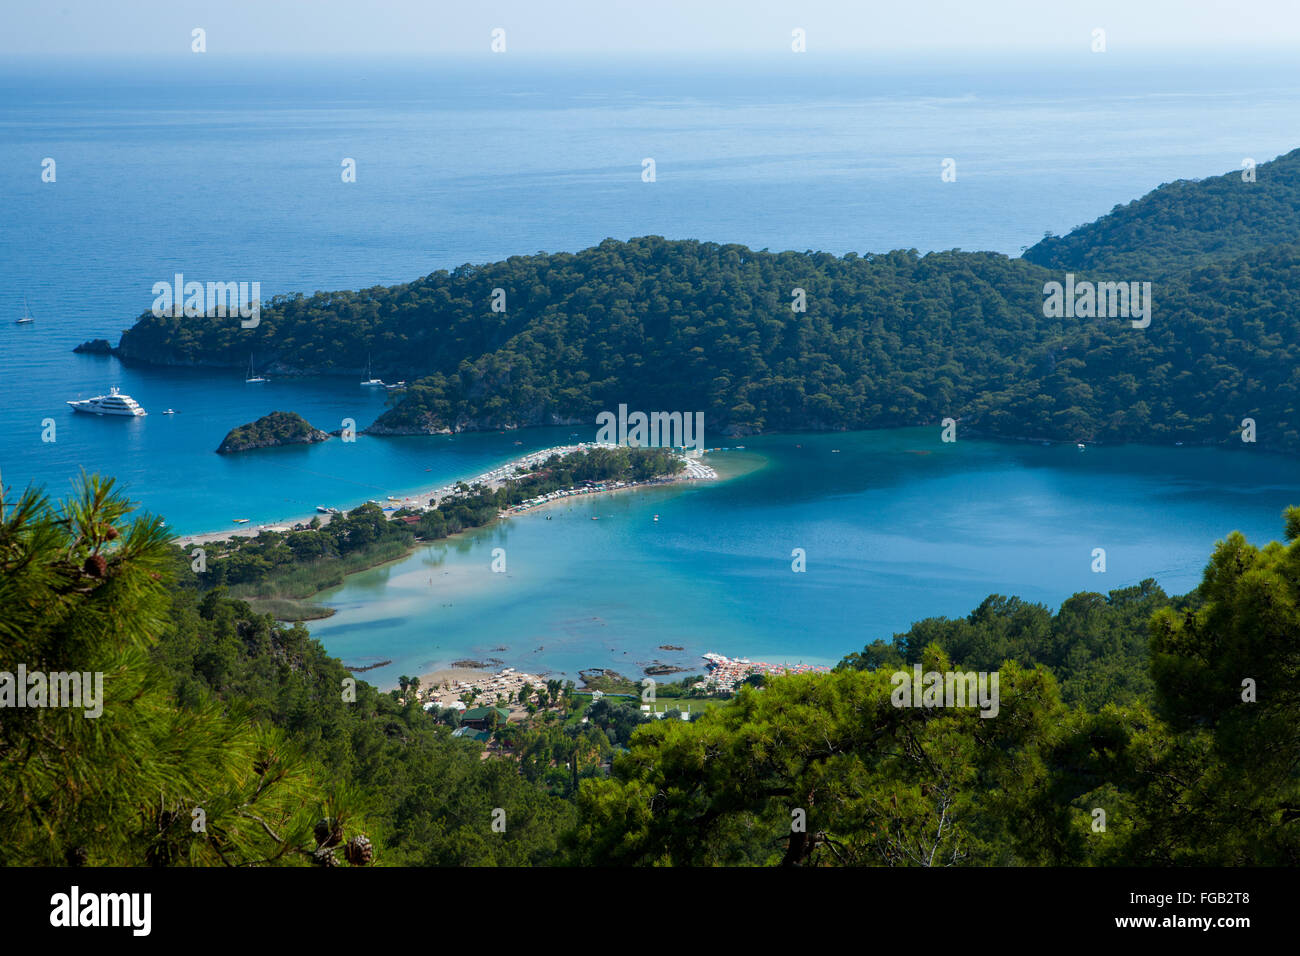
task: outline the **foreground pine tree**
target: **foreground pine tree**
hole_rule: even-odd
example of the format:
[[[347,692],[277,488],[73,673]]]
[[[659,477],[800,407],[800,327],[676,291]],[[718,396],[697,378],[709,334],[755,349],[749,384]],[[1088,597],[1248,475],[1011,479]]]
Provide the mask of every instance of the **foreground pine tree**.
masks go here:
[[[169,535],[160,520],[146,514],[131,516],[132,506],[107,480],[84,476],[72,497],[56,505],[30,488],[11,504],[0,486],[0,670],[12,694],[29,694],[15,679],[21,667],[26,674],[103,674],[100,716],[87,716],[86,708],[52,706],[38,694],[29,699],[42,706],[17,707],[8,701],[0,718],[0,865],[221,865],[370,863],[374,853],[348,795],[330,792],[278,731],[252,722],[233,707],[210,698],[176,707],[169,677],[149,658],[170,607]]]

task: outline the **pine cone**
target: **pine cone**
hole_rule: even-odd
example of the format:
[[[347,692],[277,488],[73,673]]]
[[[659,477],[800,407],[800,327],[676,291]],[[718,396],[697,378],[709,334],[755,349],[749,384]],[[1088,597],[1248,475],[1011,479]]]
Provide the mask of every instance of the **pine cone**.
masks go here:
[[[116,527],[109,525],[106,530],[105,535],[106,539],[111,541],[116,539],[119,535],[119,533]]]
[[[101,555],[96,554],[88,557],[83,565],[82,572],[88,576],[102,579],[106,577],[107,571],[107,560]]]
[[[325,847],[320,847],[312,854],[312,862],[316,865],[326,867],[332,867],[336,866],[336,860],[332,849]]]
[[[259,775],[264,775],[275,761],[275,753],[274,749],[270,749],[262,754],[253,761],[253,770]]]
[[[344,853],[348,863],[355,866],[362,866],[367,865],[373,860],[373,846],[366,836],[359,835],[349,840],[345,846]]]
[[[316,823],[314,830],[314,835],[319,846],[326,847],[335,847],[342,841],[343,832],[342,827],[338,820],[331,821],[327,818],[323,818]]]

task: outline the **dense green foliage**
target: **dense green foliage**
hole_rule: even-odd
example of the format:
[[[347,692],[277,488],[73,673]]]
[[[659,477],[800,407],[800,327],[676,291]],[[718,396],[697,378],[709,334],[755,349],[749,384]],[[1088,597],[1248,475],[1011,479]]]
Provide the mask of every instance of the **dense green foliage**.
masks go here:
[[[80,707],[52,706],[4,710],[0,733],[0,863],[121,865],[302,863],[315,852],[314,821],[329,817],[350,840],[368,824],[345,790],[309,772],[296,744],[270,725],[251,720],[241,700],[221,701],[192,685],[185,707],[172,698],[172,678],[153,655],[173,630],[169,564],[170,547],[161,524],[146,515],[127,524],[128,504],[106,483],[93,478],[72,498],[57,507],[32,490],[8,507],[0,495],[0,671],[12,676],[20,665],[31,671],[102,673],[102,711],[97,717]]]
[[[317,863],[366,835],[380,864],[1141,864],[1300,864],[1300,509],[1287,513],[1288,543],[1253,548],[1237,533],[1218,546],[1197,592],[1171,601],[1150,581],[1106,594],[1075,594],[1058,612],[995,595],[960,620],[930,619],[848,657],[834,674],[770,678],[689,720],[648,720],[635,701],[602,700],[575,711],[573,690],[557,681],[525,693],[532,719],[499,727],[488,760],[477,742],[456,739],[405,690],[383,694],[351,675],[299,625],[285,628],[219,589],[183,587],[188,561],[148,515],[127,524],[128,504],[95,479],[77,497],[55,508],[33,491],[0,510],[0,672],[98,670],[106,676],[102,717],[53,706],[6,710],[0,725],[0,863],[182,864]],[[896,707],[891,672],[917,662],[928,670],[998,671],[999,711],[989,719],[970,707]],[[491,827],[496,809],[505,811],[506,831]],[[193,829],[194,808],[202,808],[206,827]]]
[[[1150,703],[1152,687],[1148,671],[1146,625],[1155,611],[1170,605],[1170,600],[1150,578],[1137,586],[1113,591],[1106,595],[1083,592],[1068,598],[1055,615],[1048,607],[998,595],[990,596],[965,619],[929,618],[917,622],[905,633],[895,635],[890,643],[878,639],[859,652],[848,655],[841,666],[856,669],[896,669],[918,660],[931,644],[941,649],[962,668],[991,672],[1007,659],[1026,667],[1044,666],[1059,676],[1062,701],[1097,711],[1107,704],[1126,705],[1141,701]]]
[[[1012,863],[1015,827],[1012,794],[1034,779],[1038,753],[1059,714],[1050,675],[1009,666],[1002,670],[1001,714],[988,722],[969,709],[916,713],[891,706],[888,674],[851,671],[779,678],[760,691],[744,688],[733,704],[711,710],[693,722],[661,720],[636,732],[630,752],[614,763],[615,777],[582,785],[581,822],[571,846],[585,863],[703,865],[807,863],[821,846],[833,849],[824,862],[895,864]],[[807,832],[791,833],[796,810],[807,814]]]
[[[146,361],[240,365],[251,344],[285,370],[355,375],[368,353],[385,375],[413,382],[368,430],[383,434],[571,423],[595,425],[597,413],[617,409],[703,411],[707,434],[894,427],[959,419],[964,434],[1049,440],[1243,445],[1238,436],[1246,416],[1258,422],[1257,449],[1300,452],[1300,225],[1300,151],[1259,167],[1257,183],[1243,183],[1239,174],[1168,186],[1062,239],[1045,240],[1019,260],[991,253],[897,251],[867,255],[753,251],[743,246],[650,237],[604,243],[578,253],[541,254],[445,271],[396,287],[275,298],[255,331],[234,322],[144,316],[122,337],[121,355]],[[1126,318],[1045,318],[1044,287],[1070,270],[1080,278],[1152,282],[1152,324],[1136,330]],[[507,312],[491,312],[492,290],[505,290]],[[806,311],[794,311],[797,288],[804,291]]]
[[[226,436],[216,451],[223,454],[258,448],[279,446],[289,444],[311,443],[325,440],[329,437],[322,431],[314,428],[297,413],[274,411],[252,422],[232,429]]]
[[[889,642],[874,642],[831,675],[777,678],[690,723],[663,721],[637,731],[611,778],[582,785],[572,853],[587,863],[950,865],[954,864],[1229,865],[1300,864],[1300,593],[1300,542],[1254,549],[1237,533],[1218,546],[1199,590],[1170,605],[1150,581],[1109,595],[1078,594],[1057,612],[993,596],[963,621],[926,620]],[[891,672],[917,663],[934,672],[996,670],[1000,676],[1000,711],[989,719],[970,707],[896,707]],[[1288,536],[1300,535],[1300,510],[1288,512]]]
[[[207,587],[273,581],[276,588],[251,592],[267,596],[306,597],[318,590],[341,583],[345,569],[341,560],[356,556],[369,560],[378,548],[395,544],[399,548],[391,557],[398,557],[413,542],[414,534],[406,524],[390,521],[378,504],[366,503],[325,523],[315,520],[310,525],[283,532],[263,530],[254,537],[235,537],[208,545],[207,569],[194,583]],[[301,577],[309,589],[304,593],[285,586],[285,577]],[[323,576],[310,574],[315,570],[321,571]]]
[[[1047,237],[1024,253],[1024,259],[1055,270],[1098,271],[1146,281],[1210,262],[1226,260],[1279,245],[1300,243],[1300,148],[1254,168],[1255,182],[1243,180],[1243,168],[1202,180],[1181,180],[1161,187],[1062,237]]]
[[[533,786],[507,763],[480,760],[480,745],[451,739],[450,728],[440,725],[412,699],[404,704],[357,679],[354,702],[342,693],[351,674],[299,625],[285,627],[214,590],[201,597],[188,593],[177,598],[155,656],[173,677],[177,700],[184,706],[211,694],[225,701],[245,701],[252,716],[286,734],[309,761],[312,775],[347,789],[366,810],[379,862],[391,865],[520,865],[546,863],[556,856],[559,834],[573,821],[573,806]],[[506,832],[491,830],[494,809],[505,810]]]
[[[0,862],[11,864],[87,863],[93,865],[319,863],[318,822],[330,820],[323,849],[344,845],[327,837],[335,827],[347,841],[365,834],[373,842],[374,862],[440,865],[542,863],[554,858],[559,835],[573,820],[573,806],[534,787],[509,764],[481,760],[479,745],[454,740],[413,702],[405,705],[352,677],[299,625],[287,629],[216,589],[203,594],[175,586],[179,557],[159,523],[146,516],[124,526],[128,505],[105,484],[93,480],[79,496],[56,510],[32,491],[0,514],[0,670],[103,671],[103,716],[87,718],[81,710],[49,707],[4,711],[0,732]],[[508,828],[500,834],[490,826],[494,809],[504,809]],[[206,830],[192,829],[194,807],[205,812]]]

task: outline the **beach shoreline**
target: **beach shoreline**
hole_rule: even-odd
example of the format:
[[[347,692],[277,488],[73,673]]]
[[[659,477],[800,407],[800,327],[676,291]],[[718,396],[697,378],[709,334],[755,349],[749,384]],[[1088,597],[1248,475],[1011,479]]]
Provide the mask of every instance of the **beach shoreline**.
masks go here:
[[[575,444],[550,447],[521,456],[478,476],[458,480],[425,491],[403,496],[390,495],[380,506],[394,510],[406,508],[418,511],[430,510],[454,495],[456,486],[462,484],[472,487],[480,484],[494,490],[500,487],[521,468],[532,468],[557,454],[562,456],[591,449],[626,447],[607,443],[583,442]],[[182,547],[207,544],[239,537],[254,538],[263,531],[286,532],[299,525],[308,525],[313,518],[319,518],[323,526],[333,519],[334,514],[313,512],[293,518],[257,524],[242,524],[232,529],[174,536],[172,542]],[[604,489],[600,492],[577,491],[526,507],[516,506],[499,517],[518,516],[563,498],[667,485],[687,481],[717,479],[717,473],[711,467],[702,465],[698,459],[688,459],[688,470],[680,475]]]

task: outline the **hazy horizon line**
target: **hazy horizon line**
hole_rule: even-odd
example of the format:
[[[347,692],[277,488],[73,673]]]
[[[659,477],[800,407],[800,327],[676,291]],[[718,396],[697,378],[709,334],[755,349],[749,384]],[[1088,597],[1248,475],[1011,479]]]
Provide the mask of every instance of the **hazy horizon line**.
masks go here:
[[[349,59],[393,58],[408,61],[435,59],[491,60],[507,63],[520,59],[629,60],[666,60],[685,61],[773,59],[797,66],[822,59],[847,60],[866,56],[890,62],[931,59],[970,61],[998,61],[1010,67],[1002,58],[1011,53],[1032,60],[1049,58],[1056,61],[1064,54],[1101,64],[1115,59],[1134,61],[1146,57],[1215,60],[1278,55],[1294,65],[1295,47],[1284,42],[1273,44],[1234,45],[1215,43],[1192,46],[1178,44],[1110,47],[1100,55],[1077,43],[1054,45],[1009,44],[1000,46],[933,45],[811,49],[799,56],[780,46],[745,48],[676,48],[632,50],[512,46],[507,54],[493,54],[484,43],[482,49],[451,48],[409,49],[356,48],[315,50],[256,48],[222,50],[219,46],[211,47],[201,56],[216,59],[260,58],[270,55],[292,59],[344,58]],[[198,55],[180,45],[175,49],[68,49],[35,51],[0,47],[0,54],[8,60],[116,60],[146,57],[153,59],[190,59]]]

